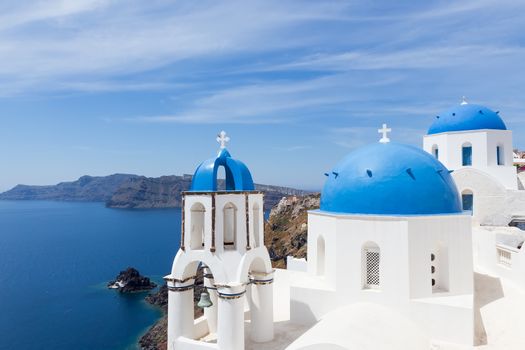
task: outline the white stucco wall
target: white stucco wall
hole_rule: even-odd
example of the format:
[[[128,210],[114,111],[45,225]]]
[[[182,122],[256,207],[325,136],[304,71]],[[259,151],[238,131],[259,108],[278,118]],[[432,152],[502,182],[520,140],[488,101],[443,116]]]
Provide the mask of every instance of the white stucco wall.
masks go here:
[[[517,249],[516,244],[525,241],[525,232],[513,227],[476,227],[473,232],[474,238],[474,245],[477,252],[476,257],[477,265],[487,272],[494,275],[508,279],[525,290],[525,248]],[[498,249],[502,249],[506,251],[510,254],[510,265],[502,264],[498,256]]]
[[[471,191],[474,196],[473,217],[475,222],[481,225],[498,226],[507,226],[514,216],[525,216],[525,191],[521,190],[511,190],[504,188],[501,183],[489,174],[477,169],[464,167],[453,172],[452,175],[460,194],[466,191]]]
[[[442,340],[467,344],[473,340],[472,280],[471,218],[467,215],[451,215],[415,217],[336,215],[313,210],[308,217],[308,241],[307,274],[295,273],[296,277],[291,281],[290,304],[291,321],[299,323],[314,324],[328,313],[347,304],[362,302],[381,304],[394,308],[412,320],[423,322],[433,336]],[[363,288],[363,268],[362,247],[368,242],[373,242],[380,247],[380,286],[376,289]],[[443,272],[447,277],[447,291],[433,291],[431,280],[431,254],[438,243],[447,247],[447,269]],[[325,243],[325,261],[324,274],[317,274],[319,255],[317,241],[319,236],[323,236]],[[446,314],[452,315],[465,326],[451,328]],[[449,303],[447,298],[454,298],[453,302]]]
[[[472,164],[471,168],[482,170],[499,181],[505,188],[516,190],[518,186],[516,175],[516,170],[513,164],[513,154],[512,131],[508,130],[474,130],[472,131],[465,131],[451,132],[429,135],[425,135],[423,141],[423,146],[424,150],[432,154],[432,148],[437,145],[439,149],[439,159],[449,170],[454,170],[465,168],[462,164],[462,146],[466,143],[472,144]],[[497,165],[497,145],[503,147],[503,165]]]

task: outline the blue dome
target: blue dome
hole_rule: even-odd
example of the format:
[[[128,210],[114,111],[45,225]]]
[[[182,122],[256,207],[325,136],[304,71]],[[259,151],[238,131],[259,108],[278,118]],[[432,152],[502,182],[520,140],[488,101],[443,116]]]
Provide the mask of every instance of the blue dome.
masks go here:
[[[203,191],[208,192],[213,191],[217,191],[217,171],[220,166],[224,166],[226,177],[226,191],[250,191],[254,190],[254,185],[251,174],[246,165],[240,161],[232,158],[229,152],[225,149],[221,149],[216,158],[212,158],[205,161],[200,164],[194,173],[191,186],[190,191]]]
[[[321,203],[320,207],[322,211],[353,214],[396,215],[421,215],[462,213],[461,203],[458,192],[454,182],[448,170],[430,154],[416,147],[395,143],[376,143],[357,149],[348,155],[329,173],[321,195]]]
[[[499,114],[481,105],[469,104],[465,103],[454,107],[447,111],[438,115],[428,131],[428,135],[437,133],[486,129],[507,130],[506,126]]]

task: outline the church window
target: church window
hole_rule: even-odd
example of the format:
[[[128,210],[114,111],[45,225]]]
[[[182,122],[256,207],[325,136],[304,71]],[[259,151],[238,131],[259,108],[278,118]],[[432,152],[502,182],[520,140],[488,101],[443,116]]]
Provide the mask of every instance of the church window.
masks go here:
[[[225,246],[235,246],[236,238],[237,234],[237,224],[236,219],[237,213],[237,209],[232,203],[228,203],[224,206],[223,213],[223,237]]]
[[[469,190],[464,190],[461,195],[462,199],[462,206],[464,211],[470,211],[472,214],[473,212],[473,201],[474,199],[473,192]]]
[[[504,165],[504,159],[503,146],[499,145],[496,147],[497,165]]]
[[[444,292],[448,291],[448,251],[446,246],[439,242],[434,246],[434,248],[430,255],[430,262],[431,282],[432,292],[435,293]]]
[[[362,252],[363,258],[363,285],[365,289],[378,289],[380,285],[380,249],[376,243],[369,242],[364,245]]]
[[[469,143],[467,143],[462,146],[462,165],[465,166],[472,166],[472,145]]]
[[[436,159],[439,159],[439,149],[438,145],[433,145],[432,148],[432,153]]]
[[[205,207],[200,203],[194,203],[190,210],[190,249],[203,249],[204,245],[205,221]]]

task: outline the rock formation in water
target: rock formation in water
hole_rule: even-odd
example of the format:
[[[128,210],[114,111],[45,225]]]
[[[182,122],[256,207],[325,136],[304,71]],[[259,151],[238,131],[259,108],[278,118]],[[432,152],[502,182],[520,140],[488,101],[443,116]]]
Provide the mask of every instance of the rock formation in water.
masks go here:
[[[104,202],[110,199],[115,191],[124,183],[132,179],[137,177],[137,175],[123,174],[115,174],[108,176],[81,176],[78,180],[70,182],[62,182],[56,185],[42,186],[18,185],[10,190],[0,194],[0,199],[7,200],[46,200],[69,201],[83,201]]]
[[[125,270],[121,271],[114,281],[110,281],[108,284],[108,288],[113,289],[118,289],[118,291],[123,293],[138,292],[150,290],[156,287],[155,283],[151,282],[149,278],[140,275],[139,271],[131,267],[130,267]]]

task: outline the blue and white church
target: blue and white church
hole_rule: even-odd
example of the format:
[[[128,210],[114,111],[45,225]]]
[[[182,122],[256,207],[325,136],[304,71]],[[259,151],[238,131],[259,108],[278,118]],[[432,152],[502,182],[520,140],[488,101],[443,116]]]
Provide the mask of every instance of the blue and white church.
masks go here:
[[[225,147],[229,139],[223,131],[217,137],[220,147],[217,156],[203,162],[196,169],[190,190],[183,193],[181,244],[166,280],[169,291],[168,322],[168,350],[205,349],[238,350],[248,349],[327,350],[353,349],[458,350],[496,343],[491,349],[522,349],[525,345],[522,329],[525,305],[525,235],[507,225],[525,206],[525,193],[512,164],[512,134],[498,113],[479,105],[464,102],[437,116],[423,139],[423,149],[391,141],[388,134],[393,131],[383,124],[378,142],[354,150],[326,173],[319,209],[308,212],[307,259],[287,258],[287,269],[273,269],[264,242],[264,194],[256,190],[248,166],[233,157]],[[193,296],[199,274],[203,276],[205,288],[198,305],[204,308],[204,316],[195,319]],[[217,179],[220,168],[224,170],[225,180]]]

